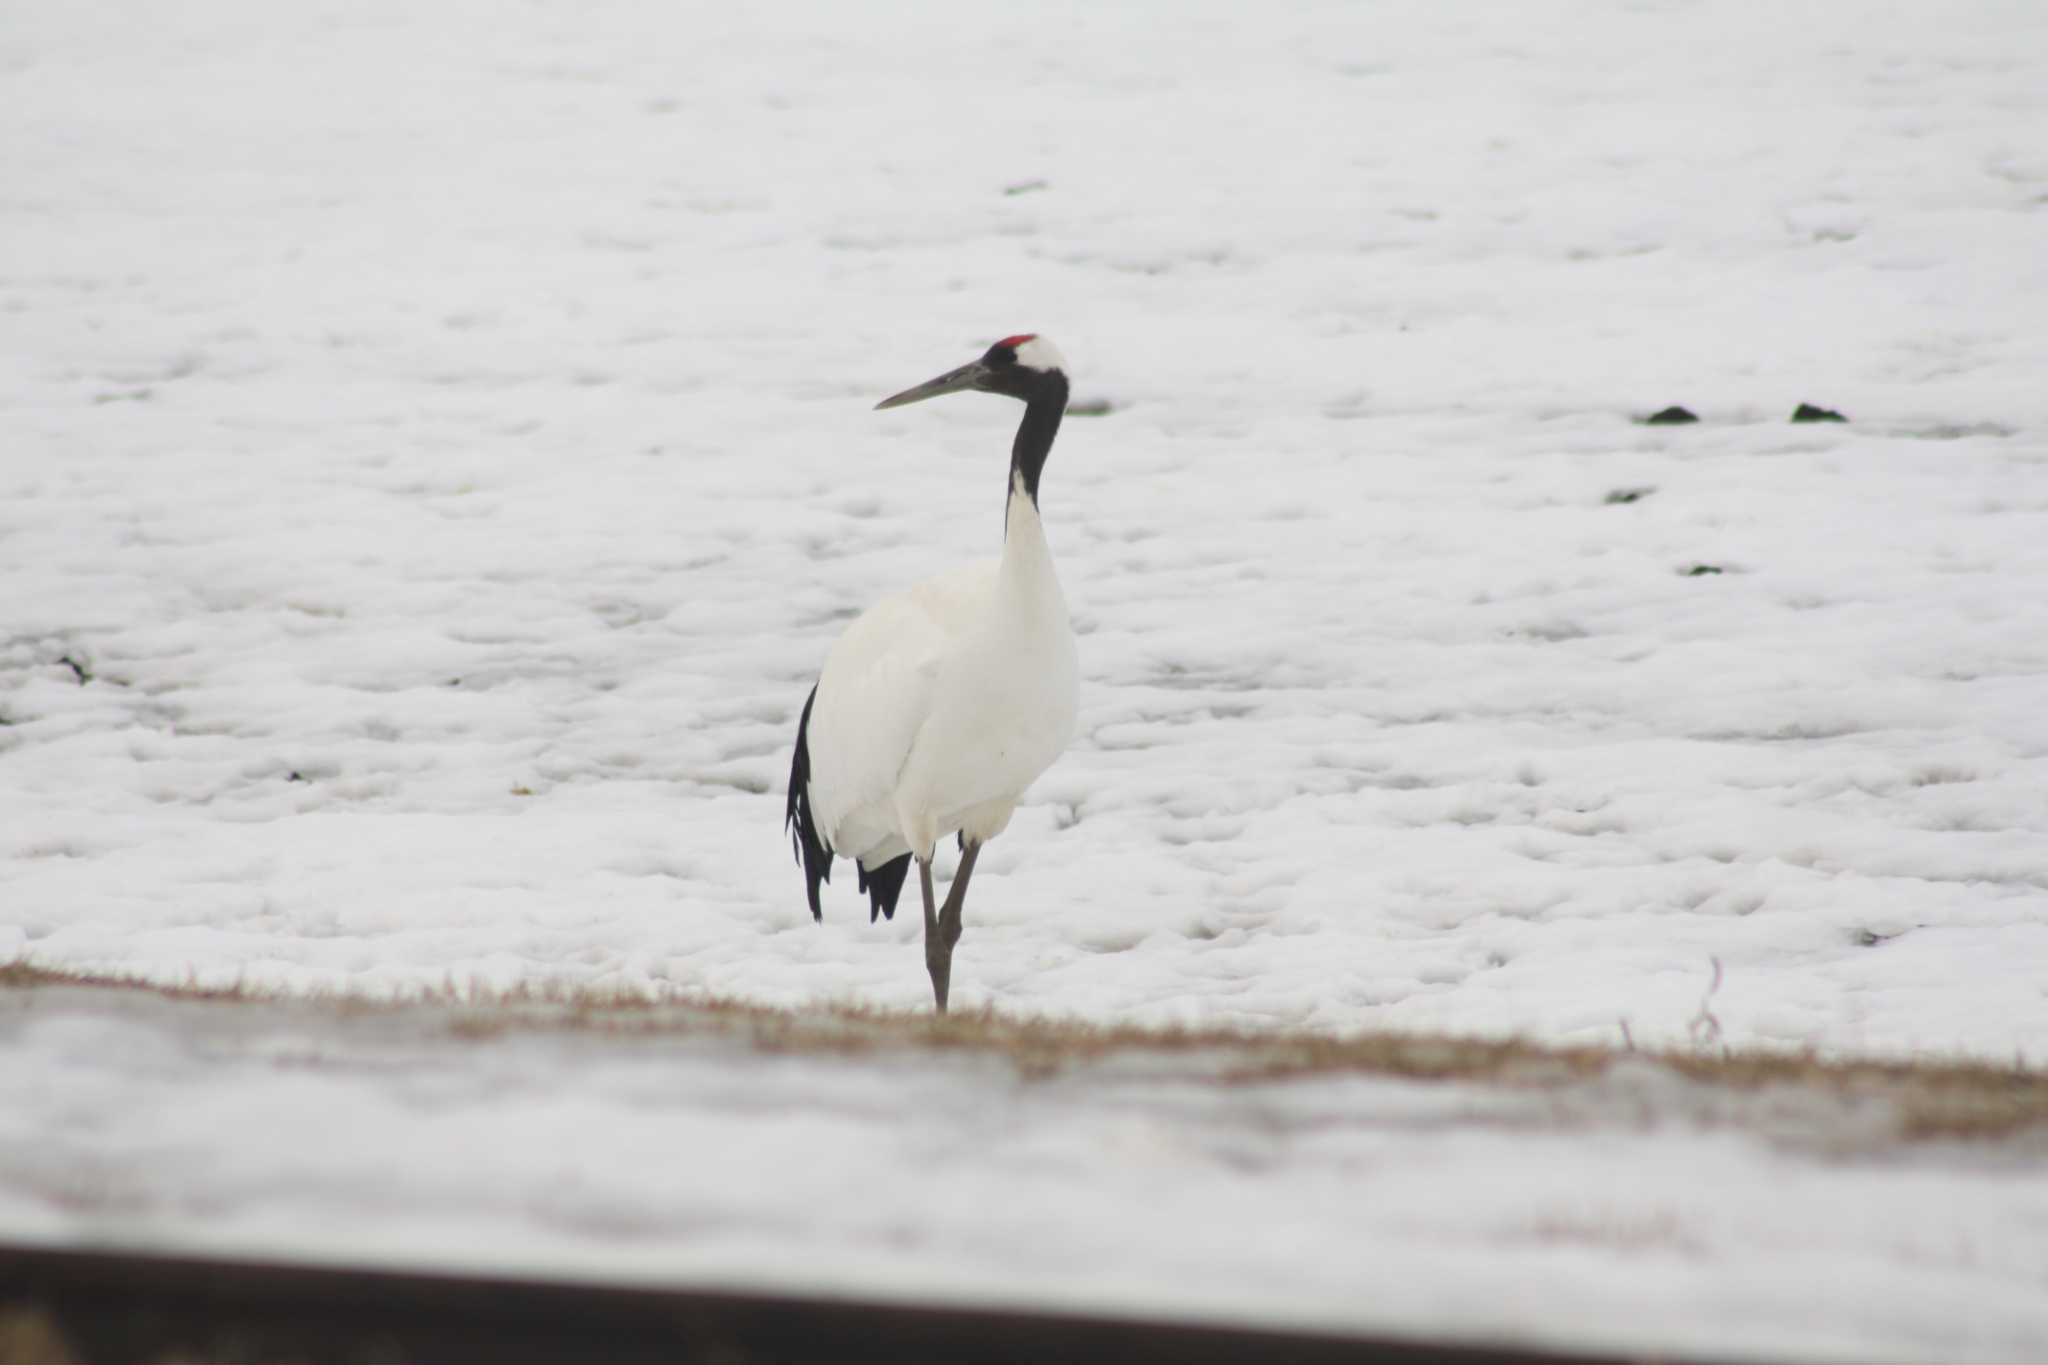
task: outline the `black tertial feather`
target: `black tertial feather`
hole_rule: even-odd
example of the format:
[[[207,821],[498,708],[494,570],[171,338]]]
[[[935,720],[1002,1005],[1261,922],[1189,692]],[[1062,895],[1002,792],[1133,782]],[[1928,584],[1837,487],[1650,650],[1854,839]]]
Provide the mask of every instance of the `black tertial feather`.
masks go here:
[[[911,855],[906,853],[872,870],[861,867],[856,859],[856,867],[859,889],[870,896],[871,903],[871,924],[877,916],[893,920],[893,915],[910,865]]]
[[[819,886],[829,880],[833,854],[817,827],[808,792],[811,770],[808,748],[808,725],[816,693],[815,685],[802,710],[789,783],[785,829],[792,832],[793,851],[805,875],[809,905],[815,920],[822,921]],[[896,885],[900,889],[901,869],[896,873]],[[892,890],[890,901],[892,910],[895,897]]]

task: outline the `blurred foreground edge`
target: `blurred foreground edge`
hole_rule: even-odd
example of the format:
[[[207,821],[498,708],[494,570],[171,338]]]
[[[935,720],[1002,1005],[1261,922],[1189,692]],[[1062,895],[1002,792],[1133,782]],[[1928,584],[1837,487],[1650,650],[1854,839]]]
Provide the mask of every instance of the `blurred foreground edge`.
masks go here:
[[[1233,1327],[1184,1325],[1048,1313],[923,1307],[755,1294],[627,1288],[484,1277],[275,1265],[134,1254],[44,1250],[0,1245],[0,1365],[270,1365],[558,1365],[563,1362],[765,1365],[801,1362],[1118,1362],[1382,1362],[1433,1365],[1646,1361],[1672,1358],[1560,1355],[1497,1347],[1451,1346]]]

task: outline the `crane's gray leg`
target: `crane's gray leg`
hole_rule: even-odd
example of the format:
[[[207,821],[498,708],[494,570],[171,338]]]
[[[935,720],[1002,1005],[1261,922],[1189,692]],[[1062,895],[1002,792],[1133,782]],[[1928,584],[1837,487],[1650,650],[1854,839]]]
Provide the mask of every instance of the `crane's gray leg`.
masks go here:
[[[939,965],[933,969],[935,986],[939,989],[940,1013],[945,1011],[946,986],[940,982],[949,983],[952,952],[962,933],[962,910],[967,887],[981,845],[977,842],[965,843],[959,864],[952,879],[948,894],[937,920],[939,951]],[[931,959],[931,927],[928,922],[927,949],[928,965]]]
[[[916,858],[925,921],[925,956],[935,995],[937,1014],[946,1013],[950,976],[951,944],[942,944],[942,930],[937,912],[929,862],[922,858]]]

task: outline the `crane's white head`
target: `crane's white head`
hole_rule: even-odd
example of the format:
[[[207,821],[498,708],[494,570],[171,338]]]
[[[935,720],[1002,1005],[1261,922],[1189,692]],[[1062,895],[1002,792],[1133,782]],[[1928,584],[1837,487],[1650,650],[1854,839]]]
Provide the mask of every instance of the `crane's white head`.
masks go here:
[[[897,407],[951,393],[970,389],[1007,395],[1028,402],[1056,399],[1064,406],[1067,384],[1064,361],[1056,347],[1045,337],[1027,333],[1010,336],[995,343],[977,360],[877,403],[877,410]]]

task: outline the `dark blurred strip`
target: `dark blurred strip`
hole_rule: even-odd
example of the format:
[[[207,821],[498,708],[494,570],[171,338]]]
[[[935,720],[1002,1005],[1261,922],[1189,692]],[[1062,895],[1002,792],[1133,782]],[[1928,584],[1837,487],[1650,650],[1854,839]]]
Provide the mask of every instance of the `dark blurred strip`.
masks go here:
[[[1624,1358],[1556,1355],[1224,1327],[1176,1325],[1055,1314],[928,1308],[774,1296],[620,1288],[502,1279],[224,1262],[185,1258],[0,1247],[0,1365],[456,1365],[652,1365],[921,1364],[925,1362],[1218,1365],[1249,1360],[1271,1365],[1480,1365],[1616,1364]]]

